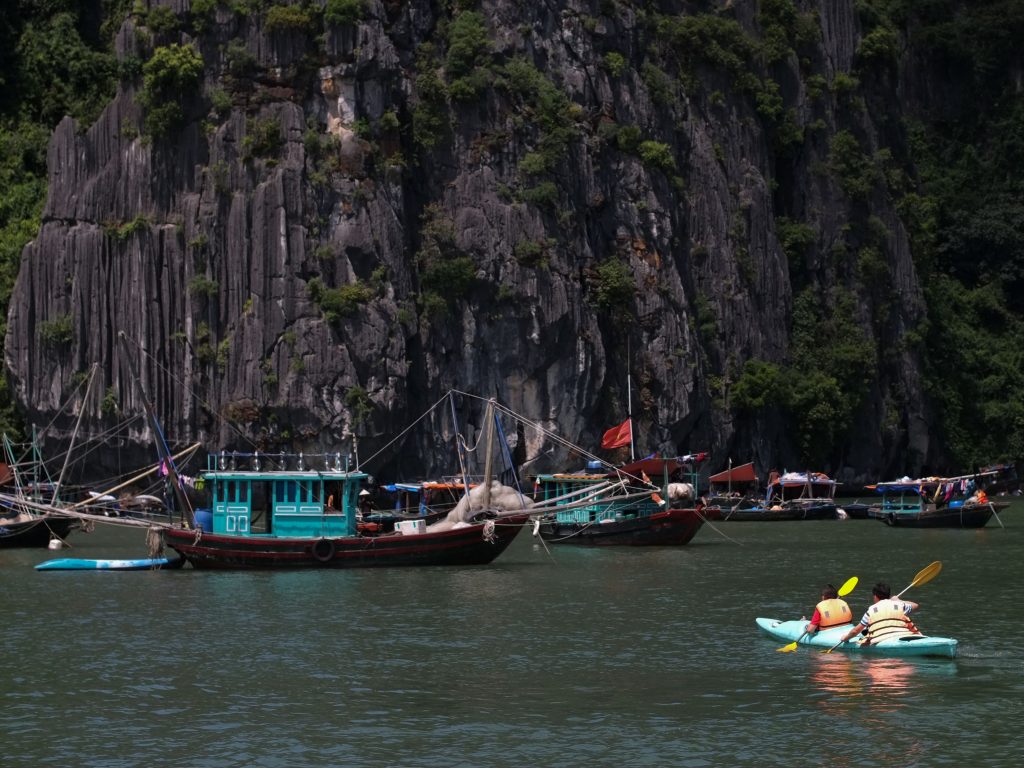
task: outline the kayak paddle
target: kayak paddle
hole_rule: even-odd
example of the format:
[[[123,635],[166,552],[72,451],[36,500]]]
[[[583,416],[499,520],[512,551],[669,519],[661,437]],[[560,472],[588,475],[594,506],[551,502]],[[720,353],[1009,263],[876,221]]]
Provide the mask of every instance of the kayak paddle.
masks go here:
[[[839,597],[843,597],[852,592],[858,582],[858,577],[854,576],[847,580],[840,588],[837,592]],[[799,641],[809,633],[806,630],[797,640],[777,649],[777,652],[787,653],[796,651]]]
[[[922,585],[932,580],[941,571],[942,567],[941,561],[935,561],[929,565],[918,573],[910,584],[892,599],[897,599],[913,587]],[[841,645],[846,640],[842,640],[833,646],[820,653],[830,653]]]

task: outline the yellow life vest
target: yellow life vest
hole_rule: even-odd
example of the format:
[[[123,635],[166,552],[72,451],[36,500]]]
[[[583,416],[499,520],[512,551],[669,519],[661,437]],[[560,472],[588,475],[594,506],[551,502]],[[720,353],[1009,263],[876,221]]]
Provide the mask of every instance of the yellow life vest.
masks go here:
[[[868,623],[867,632],[868,642],[873,643],[883,640],[892,640],[900,637],[920,634],[903,609],[904,603],[890,598],[878,602],[867,609]]]
[[[834,598],[820,601],[816,606],[820,616],[819,630],[852,622],[852,612],[846,601],[838,598]]]

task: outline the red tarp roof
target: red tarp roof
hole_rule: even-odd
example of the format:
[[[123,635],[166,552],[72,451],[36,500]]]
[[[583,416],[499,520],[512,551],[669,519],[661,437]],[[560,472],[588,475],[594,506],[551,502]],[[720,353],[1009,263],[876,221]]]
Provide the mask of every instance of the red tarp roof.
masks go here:
[[[709,482],[714,483],[726,483],[731,482],[736,483],[755,482],[755,476],[754,467],[753,462],[737,466],[714,475],[710,476]]]

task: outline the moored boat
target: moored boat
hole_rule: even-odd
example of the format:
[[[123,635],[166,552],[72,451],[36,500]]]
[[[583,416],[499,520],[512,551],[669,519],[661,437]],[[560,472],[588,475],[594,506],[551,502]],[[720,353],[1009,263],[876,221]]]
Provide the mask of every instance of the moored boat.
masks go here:
[[[985,491],[978,487],[979,480],[972,475],[949,478],[931,477],[919,479],[904,478],[897,481],[879,483],[874,487],[881,495],[881,500],[869,512],[870,516],[894,527],[921,528],[980,528],[985,526],[994,515],[998,518],[998,512],[1009,506],[1008,502],[990,500]]]
[[[48,547],[53,540],[63,543],[71,532],[81,527],[78,518],[59,514],[57,508],[41,509],[38,503],[59,500],[59,485],[49,481],[36,440],[28,445],[15,445],[5,433],[2,438],[4,462],[0,463],[0,487],[6,491],[0,497],[0,548],[29,547]]]
[[[508,489],[493,483],[491,501],[475,505],[469,502],[451,511],[448,518],[429,526],[422,520],[401,521],[396,532],[360,531],[358,527],[358,498],[368,474],[343,467],[339,454],[290,457],[299,463],[293,467],[261,468],[258,457],[234,453],[230,458],[251,463],[246,469],[227,469],[225,455],[210,457],[211,465],[201,476],[212,497],[210,509],[196,512],[197,528],[166,528],[163,541],[197,568],[335,568],[434,565],[476,565],[489,563],[506,549],[528,519],[527,500],[509,514],[493,503],[501,492],[509,499]]]
[[[756,491],[756,475],[753,461],[735,466],[730,465],[724,470],[712,475],[708,479],[709,486],[706,501],[709,506],[720,507],[723,511],[723,515],[727,515],[734,509],[745,508],[753,506],[756,498],[760,495]]]
[[[835,501],[836,482],[821,472],[787,472],[780,475],[773,471],[769,477],[765,498],[749,506],[735,507],[724,512],[723,521],[764,521],[833,520],[838,518],[838,507]]]
[[[538,520],[535,532],[548,543],[591,546],[680,546],[691,541],[705,521],[704,506],[694,502],[698,464],[706,458],[706,453],[671,458],[651,457],[609,471],[545,474],[536,476],[534,501],[539,505],[553,508]]]
[[[11,509],[9,514],[0,515],[0,548],[15,547],[47,547],[54,538],[61,540],[66,539],[70,532],[79,527],[79,520],[55,513],[40,513],[23,510]]]
[[[932,657],[955,658],[958,644],[956,639],[915,634],[894,639],[884,639],[868,644],[858,637],[837,646],[834,651],[893,657]],[[770,618],[757,618],[756,623],[766,633],[777,640],[789,642],[797,641],[799,645],[825,650],[834,647],[854,625],[846,624],[828,628],[811,635],[804,635],[807,620],[794,620],[786,621]]]

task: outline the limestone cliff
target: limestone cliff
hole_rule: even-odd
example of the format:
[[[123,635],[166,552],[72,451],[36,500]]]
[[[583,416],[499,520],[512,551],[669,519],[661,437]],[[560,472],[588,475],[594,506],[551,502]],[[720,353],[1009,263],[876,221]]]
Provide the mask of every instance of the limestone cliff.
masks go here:
[[[154,129],[151,70],[124,79],[116,97],[91,127],[61,122],[49,148],[49,196],[40,235],[25,251],[10,311],[5,356],[17,397],[35,423],[52,419],[91,364],[100,366],[83,424],[95,433],[142,406],[116,335],[121,330],[144,350],[142,375],[167,434],[182,444],[201,438],[211,448],[334,448],[357,436],[364,457],[451,388],[492,396],[587,447],[625,416],[627,372],[632,374],[639,451],[711,450],[717,467],[732,459],[792,469],[815,449],[801,444],[782,408],[731,401],[749,360],[785,367],[792,361],[799,295],[815,297],[823,345],[838,342],[823,329],[839,313],[868,352],[847,424],[815,458],[846,478],[915,470],[934,460],[917,349],[905,341],[925,311],[889,168],[905,161],[898,109],[913,68],[868,59],[853,0],[791,2],[662,2],[655,7],[611,0],[556,0],[538,5],[496,0],[453,13],[426,1],[392,2],[234,5],[165,0],[180,23],[153,29],[153,10],[126,19],[117,41],[122,60],[152,61],[157,50],[190,47],[202,58],[201,76],[175,96],[182,116],[166,133]],[[444,470],[440,451],[423,437],[390,469],[410,473]],[[526,434],[527,457],[547,450],[540,438]],[[74,416],[58,416],[56,434],[68,435]],[[539,463],[558,466],[566,457],[556,450]]]

